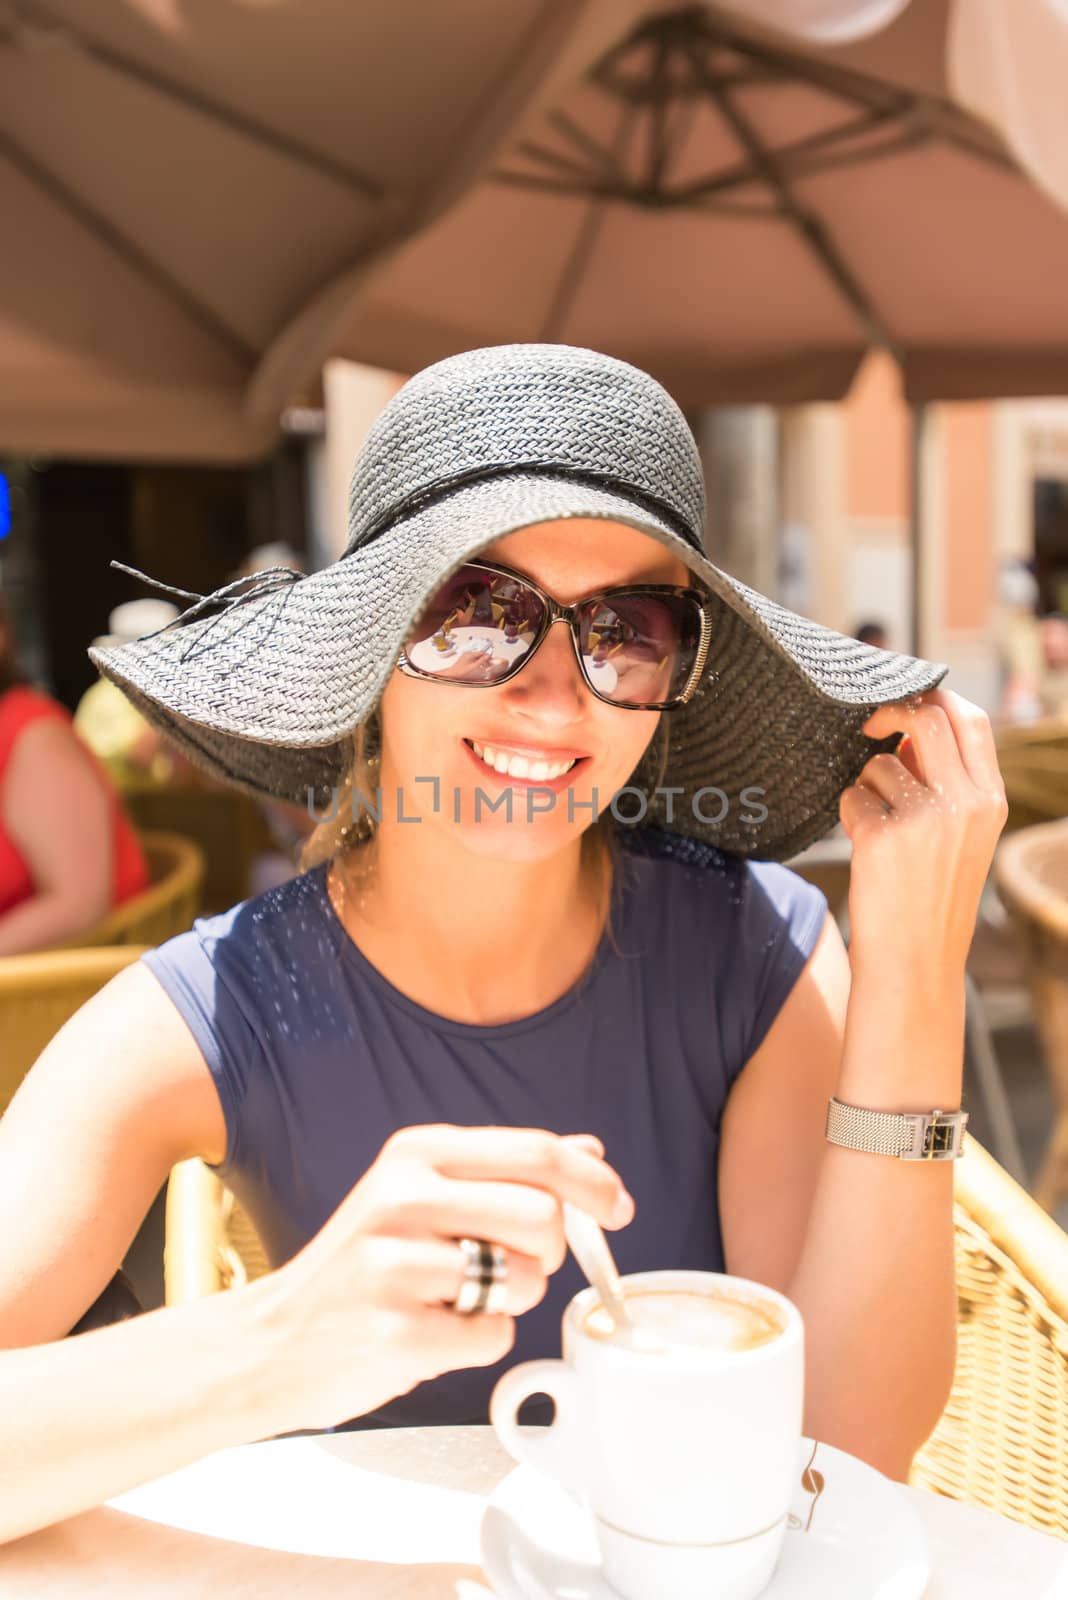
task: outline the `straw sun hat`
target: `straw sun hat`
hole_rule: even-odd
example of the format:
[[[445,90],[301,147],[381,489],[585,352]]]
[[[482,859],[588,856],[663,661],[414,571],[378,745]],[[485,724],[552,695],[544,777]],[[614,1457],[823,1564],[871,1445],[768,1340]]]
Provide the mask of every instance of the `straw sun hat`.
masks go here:
[[[559,344],[514,344],[469,351],[433,364],[409,379],[376,420],[356,461],[350,486],[348,543],[340,560],[308,577],[277,568],[192,601],[177,622],[132,644],[89,651],[98,669],[122,688],[147,718],[204,768],[255,793],[326,806],[346,767],[353,728],[375,708],[408,634],[442,581],[494,540],[531,524],[568,517],[612,519],[652,536],[681,558],[713,603],[710,648],[697,690],[686,704],[662,714],[667,736],[667,770],[651,778],[646,757],[630,781],[650,796],[642,823],[746,856],[785,860],[835,825],[839,797],[873,753],[897,742],[868,740],[859,730],[876,705],[919,695],[942,680],[946,667],[862,644],[787,610],[720,571],[703,553],[704,491],[696,443],[678,406],[646,372],[598,352]],[[630,794],[619,799],[620,821],[641,814]],[[762,791],[759,809],[741,798],[745,789]]]

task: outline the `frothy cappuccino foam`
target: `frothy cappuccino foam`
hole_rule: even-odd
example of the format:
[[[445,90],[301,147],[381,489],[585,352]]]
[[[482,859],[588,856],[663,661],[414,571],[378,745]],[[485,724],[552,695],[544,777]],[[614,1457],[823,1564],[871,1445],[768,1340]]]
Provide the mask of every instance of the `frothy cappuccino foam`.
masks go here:
[[[680,1345],[725,1351],[742,1351],[758,1347],[781,1335],[787,1325],[777,1305],[718,1292],[701,1293],[679,1290],[625,1292],[624,1301],[634,1329],[617,1333],[609,1313],[601,1306],[594,1307],[583,1320],[583,1330],[592,1337],[604,1340],[613,1339],[648,1351]]]

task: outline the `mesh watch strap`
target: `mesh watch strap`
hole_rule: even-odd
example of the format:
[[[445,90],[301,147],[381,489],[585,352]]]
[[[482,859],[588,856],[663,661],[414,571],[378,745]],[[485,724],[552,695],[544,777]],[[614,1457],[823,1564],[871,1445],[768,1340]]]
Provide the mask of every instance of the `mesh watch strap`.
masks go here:
[[[900,1159],[933,1160],[955,1159],[962,1153],[964,1132],[969,1117],[965,1112],[894,1113],[875,1111],[848,1105],[831,1096],[826,1121],[826,1137],[832,1143],[869,1153],[889,1155]]]

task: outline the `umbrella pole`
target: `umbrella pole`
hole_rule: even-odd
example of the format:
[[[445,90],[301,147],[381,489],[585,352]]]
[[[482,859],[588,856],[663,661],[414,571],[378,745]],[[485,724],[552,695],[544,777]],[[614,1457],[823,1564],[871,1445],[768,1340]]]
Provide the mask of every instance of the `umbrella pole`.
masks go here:
[[[910,652],[915,656],[922,656],[924,624],[924,477],[925,446],[929,408],[927,402],[913,402],[910,408],[911,428],[910,457],[910,555],[911,561],[910,584]]]

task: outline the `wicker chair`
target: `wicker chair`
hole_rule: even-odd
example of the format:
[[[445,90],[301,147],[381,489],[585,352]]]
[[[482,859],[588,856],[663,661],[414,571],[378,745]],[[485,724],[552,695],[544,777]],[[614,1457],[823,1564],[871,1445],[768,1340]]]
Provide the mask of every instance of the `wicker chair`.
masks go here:
[[[126,810],[140,830],[164,830],[192,841],[200,848],[205,864],[202,900],[206,914],[222,911],[245,900],[251,892],[251,868],[257,854],[275,849],[266,824],[253,798],[239,790],[206,784],[178,783],[124,789],[123,800]]]
[[[839,924],[844,936],[848,937],[848,900],[851,864],[851,845],[848,838],[833,835],[816,843],[786,863],[790,869],[819,889],[826,897],[831,914]]]
[[[251,1220],[221,1180],[201,1160],[193,1159],[178,1164],[171,1170],[167,1191],[165,1223],[164,1275],[166,1305],[182,1303],[251,1281],[269,1270],[267,1257]]]
[[[1068,1190],[1068,819],[1023,829],[1001,842],[995,862],[996,886],[1013,922],[1023,948],[1039,1034],[1058,1112],[1044,1161],[1033,1188],[1035,1199],[1051,1213]]]
[[[1043,1531],[1068,1538],[1068,1236],[970,1135],[955,1171],[955,1222],[958,1298],[958,1347],[955,1377],[950,1399],[937,1428],[914,1458],[910,1484],[987,1508]]]
[[[114,976],[142,954],[142,947],[133,943],[122,946],[38,953],[0,958],[0,1111],[1,1115],[35,1060],[63,1023]]]
[[[1049,717],[1027,724],[997,726],[995,730],[999,765],[1005,783],[1009,809],[1006,833],[1068,815],[1068,719]]]
[[[145,946],[157,945],[188,929],[199,912],[204,871],[203,855],[195,842],[175,834],[148,832],[140,835],[150,874],[150,886],[117,907],[101,922],[85,933],[51,947],[56,951],[130,944]]]

